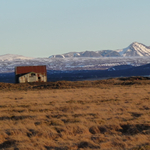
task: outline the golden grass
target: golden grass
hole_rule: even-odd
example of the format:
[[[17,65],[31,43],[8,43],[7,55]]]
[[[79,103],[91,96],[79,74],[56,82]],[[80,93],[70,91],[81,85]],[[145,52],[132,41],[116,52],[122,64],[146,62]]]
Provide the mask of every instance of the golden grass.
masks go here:
[[[41,90],[37,88],[30,90],[11,89],[0,90],[0,149],[27,150],[59,150],[94,149],[111,150],[113,149],[118,150],[122,149],[137,150],[150,150],[150,83],[146,84],[146,81],[138,81],[138,84],[122,84],[130,81],[119,83],[122,82],[117,80],[106,84],[101,83],[91,87],[91,83],[88,83],[89,87],[75,88],[66,89],[69,87],[62,89],[45,89]]]

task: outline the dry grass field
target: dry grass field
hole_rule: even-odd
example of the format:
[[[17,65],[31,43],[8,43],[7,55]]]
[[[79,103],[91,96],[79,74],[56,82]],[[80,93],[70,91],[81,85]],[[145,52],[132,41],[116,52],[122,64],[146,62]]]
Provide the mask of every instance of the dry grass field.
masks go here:
[[[87,149],[118,150],[150,150],[150,80],[142,79],[130,78],[128,79],[114,79],[99,81],[95,81],[65,82],[65,81],[53,83],[33,84],[12,84],[0,83],[0,149],[9,150],[78,150]]]

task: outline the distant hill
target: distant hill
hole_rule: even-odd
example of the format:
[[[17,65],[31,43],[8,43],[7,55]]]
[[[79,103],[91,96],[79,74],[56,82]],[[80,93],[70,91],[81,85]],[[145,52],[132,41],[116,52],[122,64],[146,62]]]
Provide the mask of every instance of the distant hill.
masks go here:
[[[143,56],[150,56],[150,46],[147,46],[141,43],[135,42],[134,42],[127,47],[123,49],[113,50],[106,50],[96,51],[92,51],[76,52],[71,52],[63,54],[53,55],[48,58],[60,58],[77,57],[126,57]]]
[[[6,54],[4,55],[0,55],[0,61],[7,61],[20,60],[29,60],[34,58],[31,57],[27,57],[20,55],[10,54]]]
[[[150,47],[146,46],[145,45],[140,43],[135,42],[131,44],[130,44],[127,48],[114,51],[112,50],[92,51],[88,51],[77,53],[79,52],[72,52],[61,55],[54,55],[49,58],[35,58],[27,57],[20,55],[8,54],[4,55],[0,55],[0,73],[7,73],[14,72],[16,66],[25,66],[34,65],[32,66],[41,65],[46,65],[48,71],[49,70],[59,71],[63,71],[84,70],[107,70],[112,71],[123,70],[128,68],[129,69],[133,67],[145,65],[150,63]]]
[[[128,57],[139,56],[150,56],[150,45],[149,47],[141,43],[140,43],[135,42],[131,44],[126,48],[118,50],[116,50],[117,53],[118,51],[120,55],[124,57]]]

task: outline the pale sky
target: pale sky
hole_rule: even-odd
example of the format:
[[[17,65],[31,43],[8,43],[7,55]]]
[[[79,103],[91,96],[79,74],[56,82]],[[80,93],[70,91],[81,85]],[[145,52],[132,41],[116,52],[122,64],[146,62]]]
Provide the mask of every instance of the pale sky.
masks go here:
[[[17,54],[32,57],[48,57],[55,54],[61,54],[69,52],[77,52],[89,50],[89,51],[106,50],[108,49],[113,50],[119,49],[127,47],[131,43],[136,41],[144,44],[150,47],[150,0],[0,0],[0,55],[7,54]]]

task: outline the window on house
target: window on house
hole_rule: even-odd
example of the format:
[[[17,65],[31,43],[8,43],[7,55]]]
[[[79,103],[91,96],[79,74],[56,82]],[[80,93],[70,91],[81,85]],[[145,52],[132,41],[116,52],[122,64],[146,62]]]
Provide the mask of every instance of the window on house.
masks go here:
[[[35,73],[31,73],[31,76],[35,76],[36,74]]]

